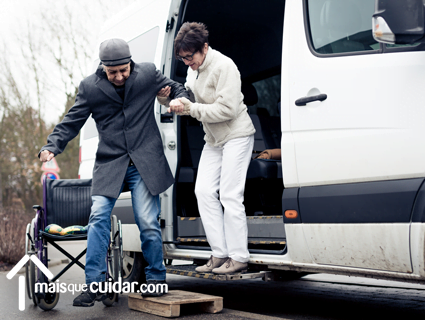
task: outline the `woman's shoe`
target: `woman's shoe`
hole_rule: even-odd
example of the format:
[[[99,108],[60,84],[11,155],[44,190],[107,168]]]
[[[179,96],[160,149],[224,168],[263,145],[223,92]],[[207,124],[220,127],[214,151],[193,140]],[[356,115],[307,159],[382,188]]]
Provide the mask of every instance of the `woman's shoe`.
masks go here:
[[[219,267],[229,259],[227,258],[219,258],[213,257],[212,254],[210,258],[208,261],[205,265],[197,267],[195,270],[196,272],[201,273],[206,273],[211,272],[214,268],[218,268]]]
[[[246,263],[242,263],[232,259],[233,258],[228,258],[228,260],[218,268],[214,268],[211,272],[218,274],[225,274],[242,273],[246,272],[248,268],[248,264]]]

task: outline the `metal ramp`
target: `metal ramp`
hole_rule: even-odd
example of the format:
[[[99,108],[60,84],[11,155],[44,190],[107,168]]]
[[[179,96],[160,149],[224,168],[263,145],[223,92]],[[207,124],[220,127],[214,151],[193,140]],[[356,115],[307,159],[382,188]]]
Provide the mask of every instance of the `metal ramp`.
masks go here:
[[[239,280],[250,279],[261,278],[267,282],[270,278],[273,272],[269,271],[258,271],[243,273],[237,273],[229,275],[222,275],[211,273],[199,273],[195,271],[196,265],[184,265],[176,266],[170,265],[172,266],[166,266],[167,273],[176,275],[187,276],[205,279],[215,280],[222,281]]]

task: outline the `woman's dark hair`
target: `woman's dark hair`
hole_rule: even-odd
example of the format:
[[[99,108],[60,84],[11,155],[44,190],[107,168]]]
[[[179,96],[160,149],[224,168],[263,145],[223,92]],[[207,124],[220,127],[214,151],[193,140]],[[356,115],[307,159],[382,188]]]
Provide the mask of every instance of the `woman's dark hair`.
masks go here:
[[[181,27],[174,41],[174,54],[177,59],[181,50],[190,52],[194,52],[201,51],[205,43],[208,43],[208,36],[209,32],[206,28],[205,24],[201,23],[193,22],[185,22]]]

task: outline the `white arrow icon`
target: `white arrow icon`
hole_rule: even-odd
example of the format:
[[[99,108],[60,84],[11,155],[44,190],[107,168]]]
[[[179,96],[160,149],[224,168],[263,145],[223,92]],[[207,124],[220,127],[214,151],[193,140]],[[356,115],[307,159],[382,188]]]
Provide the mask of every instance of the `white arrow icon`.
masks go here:
[[[25,255],[12,269],[6,276],[9,280],[13,278],[22,267],[31,259],[34,264],[46,275],[49,280],[53,279],[53,275],[38,258],[34,255],[28,256],[30,255]],[[21,311],[25,310],[25,276],[19,276],[19,310]]]

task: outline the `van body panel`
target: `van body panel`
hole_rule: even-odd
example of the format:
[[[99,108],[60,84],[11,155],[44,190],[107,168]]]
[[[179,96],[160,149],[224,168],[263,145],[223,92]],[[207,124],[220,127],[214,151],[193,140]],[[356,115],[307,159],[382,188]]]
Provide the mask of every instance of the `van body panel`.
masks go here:
[[[290,188],[299,187],[298,173],[294,138],[291,129],[291,118],[290,109],[291,101],[290,92],[293,85],[292,80],[290,77],[291,53],[293,49],[290,47],[291,33],[293,20],[288,12],[292,12],[292,7],[296,4],[292,1],[286,1],[285,6],[285,14],[283,30],[282,66],[281,77],[281,126],[282,134],[281,141],[282,163],[282,172],[284,184],[286,188]]]
[[[390,224],[381,223],[377,224],[315,224],[311,223],[302,225],[305,235],[314,262],[320,264],[337,265],[390,271],[407,272],[412,272],[412,268],[410,259],[409,240],[409,224],[402,224],[398,223]]]
[[[122,230],[123,238],[122,236],[123,245],[123,249],[124,251],[128,251],[141,252],[141,247],[140,232],[137,225],[135,224],[122,224]]]
[[[412,264],[413,268],[413,273],[423,278],[425,277],[425,223],[412,223],[410,233],[411,255]]]
[[[314,263],[312,254],[305,235],[302,224],[292,223],[285,223],[285,230],[287,237],[290,241],[288,241],[287,246],[288,250],[288,254],[293,261],[293,262],[304,263],[310,263],[308,264]]]
[[[300,188],[299,197],[300,213],[301,219],[304,224],[315,223],[388,223],[410,223],[413,208],[417,193],[424,180],[423,178],[413,179],[388,181],[370,182],[336,185],[308,187]]]
[[[96,125],[94,119],[90,116],[81,130],[80,138],[81,158],[81,162],[79,168],[78,174],[81,179],[92,179],[93,170],[98,144],[98,135]]]
[[[249,263],[268,266],[268,269],[273,270],[282,270],[302,272],[321,273],[325,273],[356,276],[370,277],[378,279],[385,279],[402,281],[425,284],[425,279],[417,274],[369,269],[370,268],[362,268],[342,266],[326,265],[315,264],[310,261],[304,262],[295,261],[289,252],[285,255],[278,256],[274,255],[252,254],[251,253]],[[164,256],[168,259],[173,259],[190,260],[197,259],[208,260],[212,252],[207,251],[183,249],[169,250],[175,246],[166,244],[165,247]]]
[[[145,44],[156,47],[153,61],[141,61],[133,60],[137,63],[142,62],[153,62],[159,70],[162,57],[166,23],[169,15],[169,11],[171,0],[146,0],[139,1],[126,8],[108,21],[102,28],[98,44],[110,38],[121,38],[128,42],[132,53],[131,42],[147,33],[157,27],[159,27],[157,33],[158,37],[155,42],[150,38],[146,40]],[[149,47],[144,50],[151,50]]]
[[[303,9],[303,4],[300,0],[292,9],[292,28],[289,35],[290,59],[289,71],[290,75],[290,106],[291,130],[294,138],[299,184],[305,186],[337,184],[366,181],[390,180],[425,176],[424,148],[418,148],[425,133],[425,128],[422,123],[425,116],[425,109],[416,101],[411,101],[416,95],[400,94],[400,81],[409,81],[408,92],[420,92],[425,85],[425,52],[414,52],[404,53],[409,58],[403,58],[398,54],[368,54],[332,57],[320,57],[313,55],[308,45]],[[327,94],[327,99],[322,102],[318,101],[302,106],[295,106],[295,100],[303,97],[316,95],[321,93]]]

